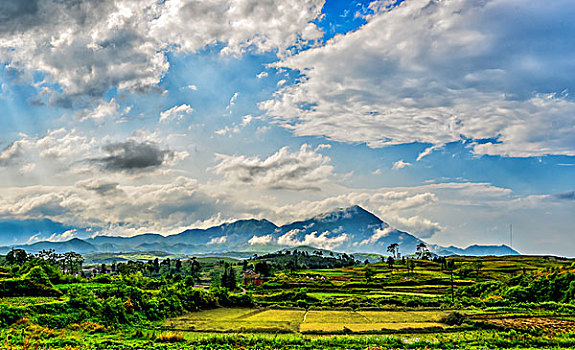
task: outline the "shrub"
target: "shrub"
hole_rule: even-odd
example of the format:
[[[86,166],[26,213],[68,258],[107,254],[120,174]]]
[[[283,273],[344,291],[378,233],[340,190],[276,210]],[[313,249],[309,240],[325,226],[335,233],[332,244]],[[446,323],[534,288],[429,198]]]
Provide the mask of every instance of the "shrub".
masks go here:
[[[163,333],[159,335],[156,339],[157,342],[168,343],[184,342],[185,340],[182,334],[178,333],[173,333],[169,332],[171,333]]]
[[[452,312],[447,315],[441,318],[440,322],[451,326],[464,324],[463,323],[467,320],[467,316],[458,312]]]

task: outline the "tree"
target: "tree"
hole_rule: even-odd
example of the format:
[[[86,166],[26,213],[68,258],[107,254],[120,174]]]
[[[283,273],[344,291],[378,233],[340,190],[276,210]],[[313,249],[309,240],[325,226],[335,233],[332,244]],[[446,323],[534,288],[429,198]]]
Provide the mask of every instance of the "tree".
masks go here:
[[[160,268],[159,259],[156,257],[153,262],[154,270],[155,273],[159,273]]]
[[[269,276],[270,274],[270,267],[265,260],[264,260],[256,263],[254,267],[254,271],[259,274],[263,276]],[[291,261],[287,263],[289,264]]]
[[[17,265],[21,265],[25,263],[29,258],[29,256],[24,249],[13,249],[6,255],[6,259],[9,264],[12,265],[16,264]]]
[[[428,257],[429,255],[429,250],[426,245],[426,244],[422,242],[423,243],[419,243],[416,248],[416,255],[419,259],[423,259]]]
[[[367,266],[365,269],[365,278],[367,283],[371,283],[373,280],[374,274],[375,274],[373,270],[370,266]]]
[[[50,265],[57,266],[58,262],[62,257],[61,255],[56,253],[54,249],[44,250],[45,249],[42,250],[36,254],[36,257],[40,258],[48,262]]]
[[[71,251],[63,254],[62,257],[63,269],[73,274],[81,270],[82,265],[84,261],[84,260],[83,256],[75,252]]]
[[[387,251],[391,253],[392,253],[394,258],[397,258],[397,254],[399,245],[398,243],[393,243],[387,247]]]
[[[237,287],[237,279],[234,271],[232,266],[231,266],[227,263],[224,264],[224,269],[223,273],[221,277],[221,286],[226,288],[231,291],[235,290]]]
[[[176,262],[175,266],[176,270],[176,272],[180,272],[182,267],[182,263],[180,259],[177,259]]]
[[[480,270],[483,268],[483,264],[480,260],[476,260],[472,265],[475,271],[477,276],[481,275],[480,274]]]
[[[388,257],[387,262],[389,268],[390,268],[392,272],[393,274],[393,266],[395,262],[395,260],[392,256]]]
[[[408,271],[413,273],[416,266],[416,262],[411,259],[407,259],[407,263],[406,263]]]

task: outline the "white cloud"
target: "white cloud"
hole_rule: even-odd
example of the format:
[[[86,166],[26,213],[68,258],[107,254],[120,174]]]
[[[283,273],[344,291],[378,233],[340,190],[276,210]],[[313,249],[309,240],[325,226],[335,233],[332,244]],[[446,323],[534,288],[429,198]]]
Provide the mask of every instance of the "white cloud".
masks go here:
[[[235,105],[237,99],[239,94],[239,92],[235,92],[230,99],[228,106],[226,107],[226,111],[228,111],[230,115],[232,114],[232,110]]]
[[[192,114],[194,110],[190,106],[186,104],[181,104],[183,105],[175,106],[165,111],[161,112],[159,122],[163,122],[171,120],[183,119],[186,115]]]
[[[221,236],[219,237],[215,237],[210,240],[207,244],[208,245],[220,244],[225,244],[227,241],[227,236]]]
[[[170,67],[165,53],[173,50],[195,52],[209,45],[221,43],[222,53],[239,54],[250,48],[262,53],[276,50],[283,56],[292,45],[300,46],[320,38],[322,33],[312,22],[320,13],[324,1],[314,0],[299,0],[258,2],[243,0],[225,0],[203,1],[184,0],[160,1],[152,0],[96,1],[80,0],[72,3],[55,0],[37,0],[33,6],[3,6],[3,19],[0,25],[0,61],[7,63],[9,67],[25,73],[24,78],[34,82],[34,73],[39,72],[46,74],[45,80],[37,84],[38,94],[36,102],[57,104],[66,107],[71,107],[77,104],[92,104],[91,99],[98,100],[112,87],[122,91],[143,91],[158,90],[158,83]]]
[[[259,79],[261,79],[268,76],[268,73],[264,71],[259,73],[258,72],[257,77]]]
[[[443,228],[440,224],[429,219],[418,217],[420,216],[413,216],[406,218],[397,216],[387,218],[394,221],[398,227],[415,235],[419,238],[424,239],[430,238],[442,230]]]
[[[96,108],[90,111],[86,110],[82,113],[81,120],[85,120],[89,119],[96,120],[100,120],[118,114],[119,105],[116,102],[115,98],[113,98],[108,102],[102,101]]]
[[[241,126],[244,127],[250,124],[253,119],[254,118],[250,115],[246,115],[242,117],[242,119]]]
[[[386,227],[388,228],[380,229],[376,229],[373,234],[370,238],[362,241],[358,244],[361,245],[374,244],[382,238],[384,238],[388,236],[390,232],[392,232],[394,229],[390,227]]]
[[[416,160],[417,161],[419,161],[425,157],[429,155],[434,151],[439,149],[443,147],[443,145],[434,145],[432,146],[427,148],[422,152],[419,154]]]
[[[406,167],[411,166],[412,164],[408,162],[404,162],[403,160],[398,160],[400,161],[395,162],[392,167],[393,170],[397,170],[402,169]]]
[[[232,127],[228,126],[225,126],[224,128],[216,130],[214,133],[218,135],[223,136],[227,135],[231,136],[231,134],[238,133],[240,132],[240,128],[237,126]]]
[[[251,245],[265,245],[271,243],[273,240],[273,236],[270,234],[267,235],[259,236],[254,235],[248,242]]]
[[[218,155],[220,162],[212,169],[218,174],[224,175],[230,182],[240,185],[250,184],[271,189],[306,190],[317,189],[319,185],[326,182],[328,178],[332,173],[333,167],[329,164],[330,158],[314,151],[309,145],[303,144],[297,152],[291,153],[287,147],[282,148],[274,154],[263,160],[257,157]]]
[[[561,91],[575,90],[575,82],[567,78],[575,73],[575,67],[565,57],[571,57],[570,34],[575,29],[570,20],[575,14],[575,6],[567,0],[563,0],[551,7],[542,2],[532,2],[525,6],[517,6],[514,0],[477,2],[473,1],[441,1],[415,0],[404,2],[394,8],[368,17],[368,23],[358,30],[332,39],[324,46],[310,49],[285,59],[275,66],[298,71],[303,75],[299,82],[281,88],[271,100],[262,102],[260,106],[273,121],[300,136],[322,136],[341,142],[365,142],[371,147],[417,142],[428,143],[436,146],[466,138],[475,139],[499,139],[492,143],[476,143],[469,145],[476,154],[484,154],[523,157],[550,154],[575,155],[575,101]]]
[[[297,240],[297,235],[301,230],[295,229],[285,233],[283,236],[278,237],[278,244],[281,245],[294,246],[307,245],[323,249],[327,249],[329,250],[334,249],[342,245],[350,238],[346,233],[332,237],[328,237],[329,233],[328,231],[322,233],[318,235],[318,233],[314,232],[305,235],[303,240]]]

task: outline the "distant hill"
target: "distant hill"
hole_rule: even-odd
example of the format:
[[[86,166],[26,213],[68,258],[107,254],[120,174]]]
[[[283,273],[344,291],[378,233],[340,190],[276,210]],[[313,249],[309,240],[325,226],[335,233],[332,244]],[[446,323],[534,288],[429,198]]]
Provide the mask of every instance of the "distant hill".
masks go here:
[[[57,222],[52,221],[48,219],[36,220],[31,219],[27,220],[6,220],[0,221],[0,245],[23,244],[33,237],[38,241],[48,240],[53,233],[60,234],[73,229],[74,227],[67,226]]]
[[[64,242],[51,242],[43,241],[28,245],[16,245],[15,248],[23,248],[30,252],[36,252],[43,249],[54,249],[58,252],[75,251],[82,254],[105,253],[128,253],[160,251],[170,254],[193,255],[208,255],[212,254],[241,257],[248,257],[252,255],[297,247],[308,246],[310,250],[320,249],[330,251],[352,253],[359,259],[377,260],[379,255],[388,255],[387,248],[392,243],[399,243],[399,252],[403,255],[414,254],[417,244],[426,243],[412,234],[394,228],[373,214],[358,205],[345,208],[341,208],[303,220],[284,225],[279,227],[268,220],[240,220],[204,229],[190,229],[174,235],[164,236],[152,232],[131,237],[109,236],[99,236],[82,240],[77,238]],[[474,245],[464,249],[452,246],[447,248],[427,245],[433,252],[440,255],[510,255],[519,253],[506,246],[484,246]],[[0,247],[0,253],[6,253],[12,246]]]
[[[464,249],[453,246],[448,247],[443,249],[438,252],[439,255],[443,255],[447,256],[452,255],[475,256],[494,256],[515,255],[519,255],[520,253],[506,245],[472,245]]]
[[[54,249],[58,253],[63,253],[67,252],[72,251],[76,252],[80,254],[86,254],[98,252],[98,248],[91,244],[78,238],[74,238],[70,240],[63,242],[51,242],[47,241],[34,243],[35,244],[14,246],[13,248],[20,249],[24,249],[28,252],[35,253],[44,250]],[[0,252],[4,254],[10,250],[10,247],[0,247]]]

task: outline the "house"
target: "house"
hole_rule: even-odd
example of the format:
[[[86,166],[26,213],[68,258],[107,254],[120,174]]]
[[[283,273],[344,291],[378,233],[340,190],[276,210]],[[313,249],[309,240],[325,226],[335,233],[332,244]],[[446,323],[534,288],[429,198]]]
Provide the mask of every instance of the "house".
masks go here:
[[[255,273],[252,269],[248,270],[243,274],[244,278],[244,285],[248,286],[250,285],[259,286],[264,283],[263,282],[262,278],[261,280],[260,274]]]

